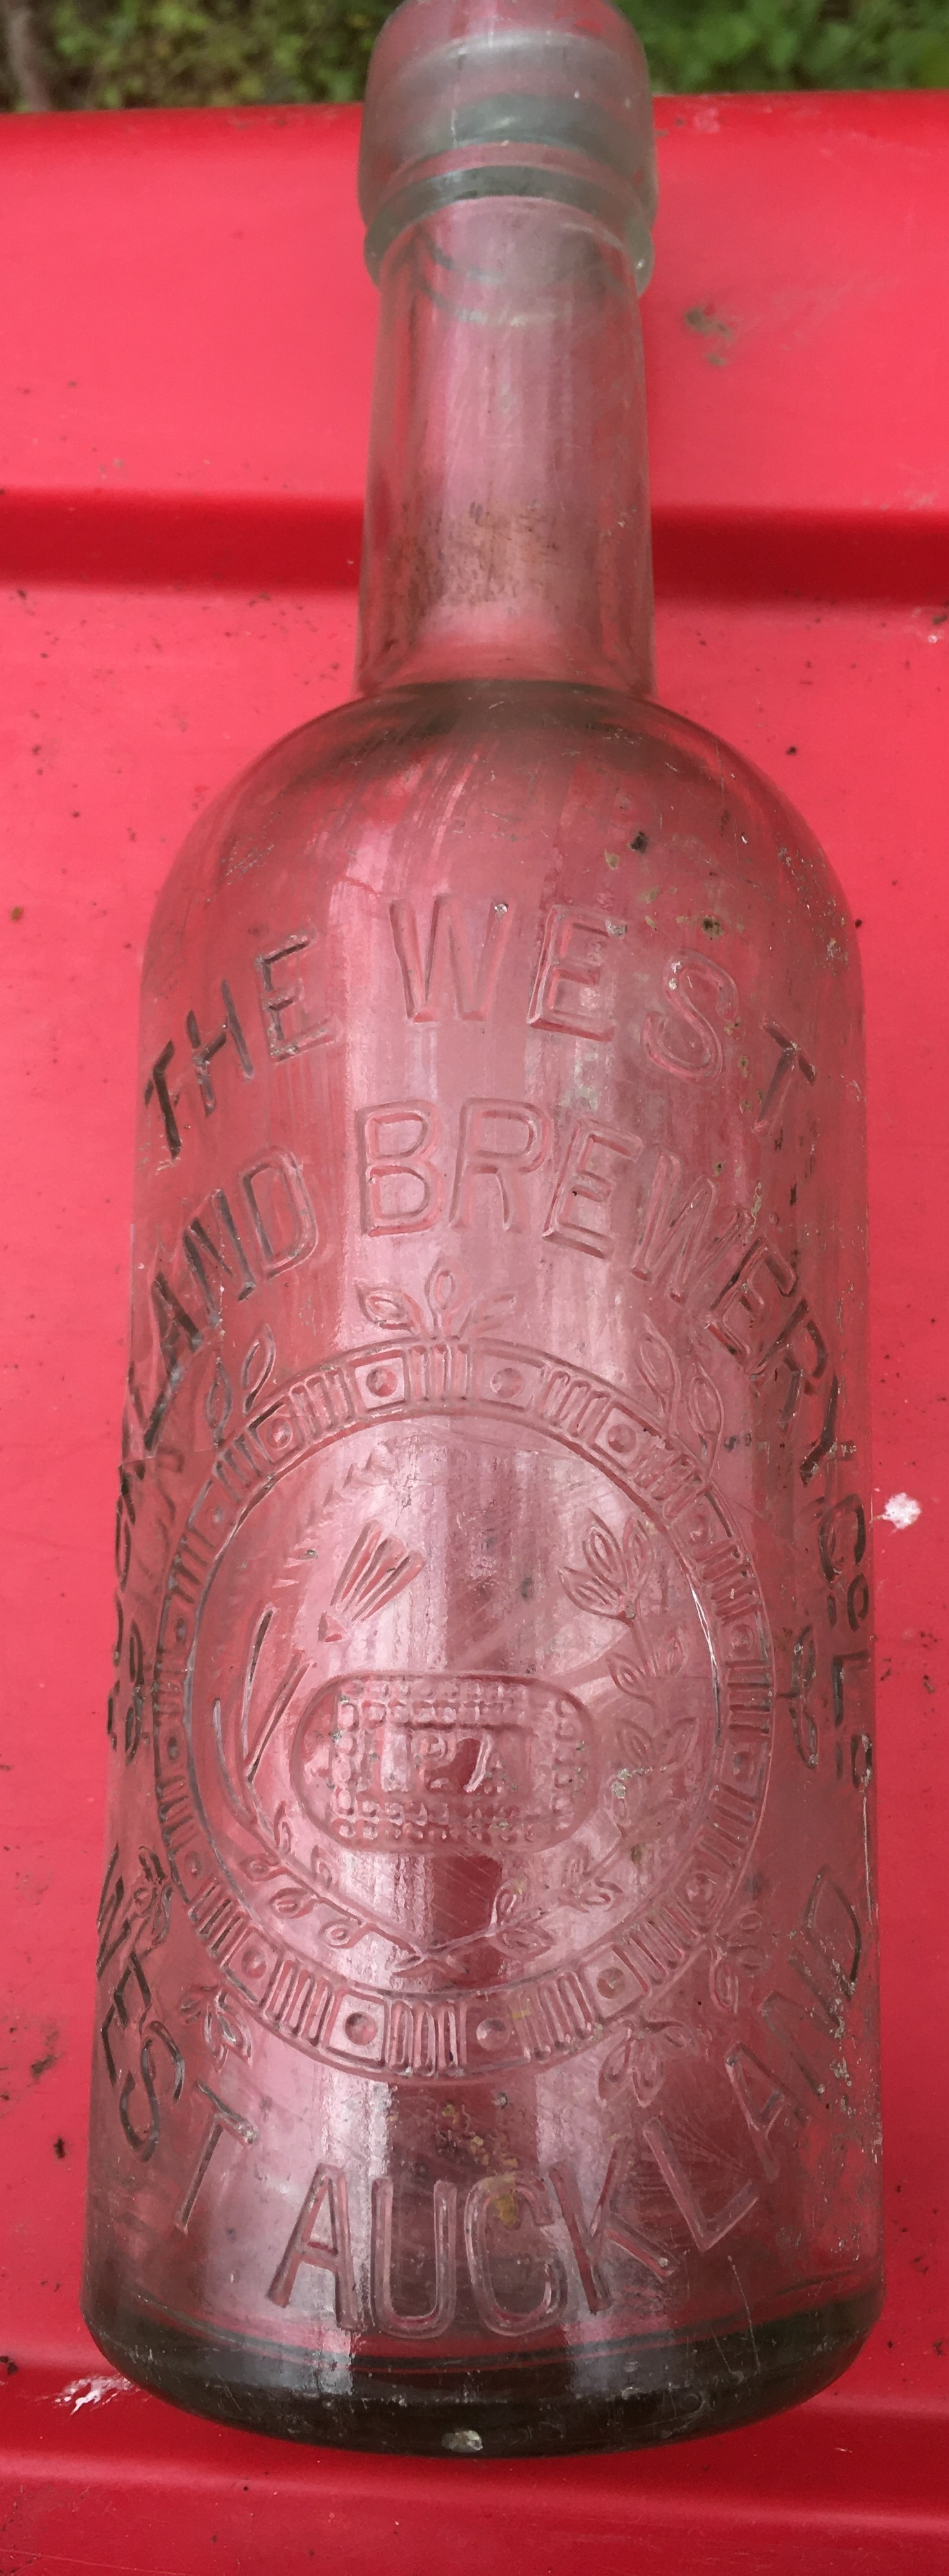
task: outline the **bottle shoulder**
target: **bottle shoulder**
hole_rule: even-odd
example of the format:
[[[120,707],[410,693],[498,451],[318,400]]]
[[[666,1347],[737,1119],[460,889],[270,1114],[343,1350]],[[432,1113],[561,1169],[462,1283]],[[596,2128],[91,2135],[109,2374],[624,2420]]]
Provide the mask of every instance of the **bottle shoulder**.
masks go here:
[[[361,883],[376,900],[499,889],[498,899],[581,901],[647,922],[649,902],[664,899],[684,946],[789,937],[834,975],[860,973],[840,886],[810,827],[780,790],[742,754],[686,717],[655,702],[559,683],[481,682],[421,684],[346,703],[277,741],[206,809],[177,856],[156,907],[145,971],[160,981],[180,961],[181,945],[250,903],[265,923],[290,900],[325,899],[332,888]]]

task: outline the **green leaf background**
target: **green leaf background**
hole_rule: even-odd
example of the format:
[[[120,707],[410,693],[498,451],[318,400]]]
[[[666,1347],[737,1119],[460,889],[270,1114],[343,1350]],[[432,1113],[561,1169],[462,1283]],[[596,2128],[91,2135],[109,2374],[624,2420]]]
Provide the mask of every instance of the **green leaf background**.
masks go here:
[[[349,7],[344,0],[31,0],[27,0],[37,74],[52,106],[70,108],[356,100],[361,95],[371,43],[389,11],[385,0]],[[739,6],[716,6],[713,0],[644,0],[629,11],[644,40],[655,87],[661,91],[874,87],[938,87],[949,85],[949,0],[739,0]],[[23,109],[27,104],[17,78],[13,20],[23,14],[17,0],[0,0],[0,106]]]

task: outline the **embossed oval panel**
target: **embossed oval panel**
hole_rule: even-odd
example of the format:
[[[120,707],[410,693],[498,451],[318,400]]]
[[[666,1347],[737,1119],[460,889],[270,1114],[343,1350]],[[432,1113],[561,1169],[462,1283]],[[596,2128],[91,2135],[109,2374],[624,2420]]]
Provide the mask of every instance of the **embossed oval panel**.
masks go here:
[[[513,1851],[549,1847],[567,1838],[590,1811],[595,1793],[591,1726],[578,1699],[528,1676],[362,1673],[344,1675],[318,1692],[300,1725],[293,1765],[300,1795],[315,1823],[341,1843],[387,1850]]]

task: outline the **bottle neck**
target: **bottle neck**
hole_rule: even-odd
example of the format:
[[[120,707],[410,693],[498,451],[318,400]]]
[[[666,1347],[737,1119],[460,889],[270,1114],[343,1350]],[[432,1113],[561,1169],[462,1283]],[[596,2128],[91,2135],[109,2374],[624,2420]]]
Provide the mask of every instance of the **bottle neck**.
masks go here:
[[[642,337],[633,277],[622,249],[598,223],[568,204],[487,195],[459,200],[417,221],[392,243],[383,263],[362,570],[357,682],[366,693],[419,680],[510,677],[566,681],[643,693],[652,681],[652,589]]]

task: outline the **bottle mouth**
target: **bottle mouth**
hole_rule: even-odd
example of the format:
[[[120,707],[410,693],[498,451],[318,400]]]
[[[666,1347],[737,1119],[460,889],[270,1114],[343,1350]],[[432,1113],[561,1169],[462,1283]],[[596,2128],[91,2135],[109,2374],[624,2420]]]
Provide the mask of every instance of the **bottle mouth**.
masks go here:
[[[455,199],[490,195],[555,199],[593,215],[624,245],[640,292],[648,282],[652,263],[651,228],[656,206],[655,152],[648,73],[640,41],[610,0],[403,0],[377,39],[370,66],[360,155],[359,196],[366,227],[366,261],[374,277],[390,244],[410,223]]]

